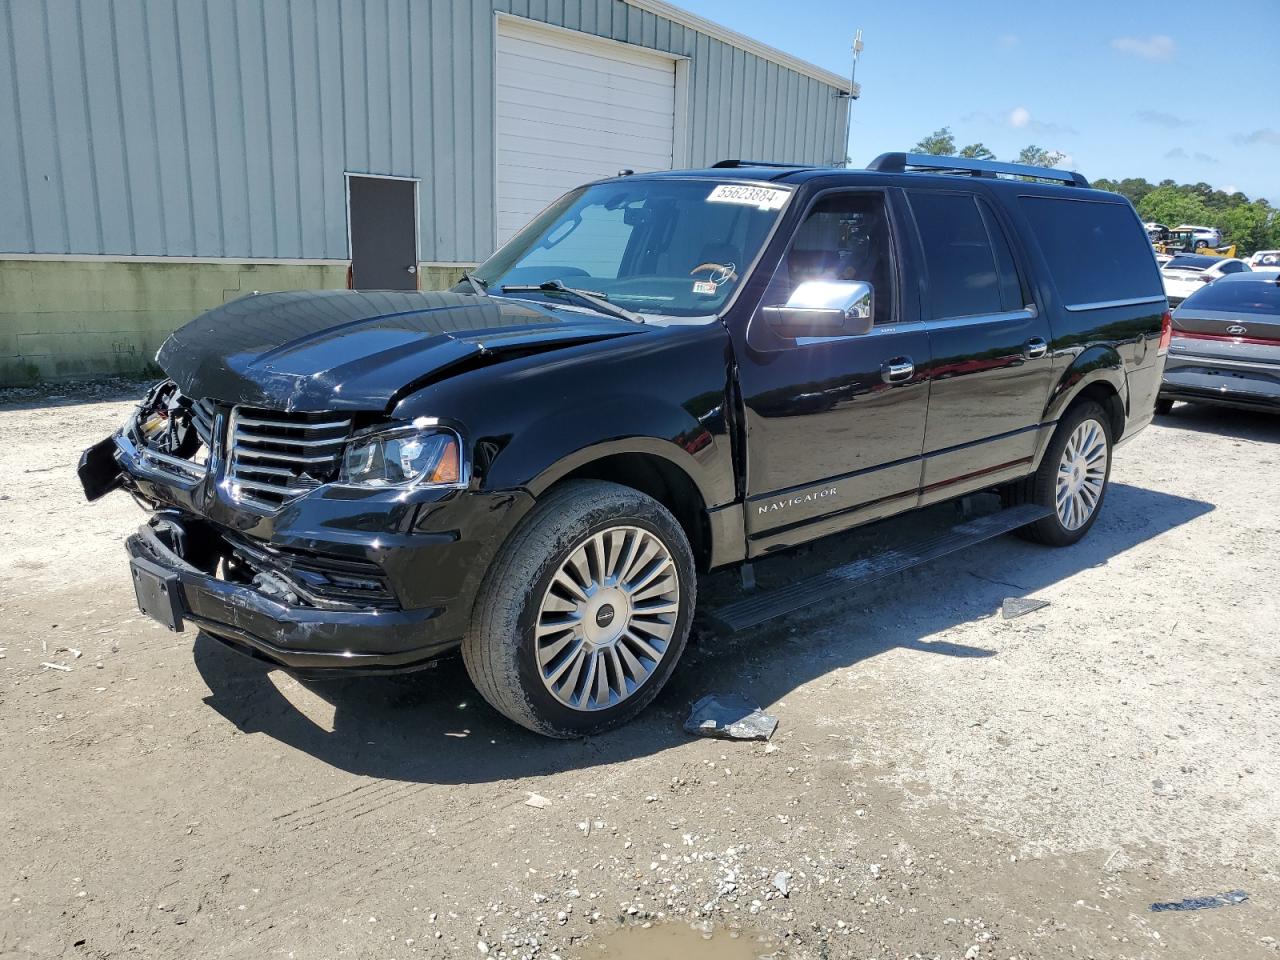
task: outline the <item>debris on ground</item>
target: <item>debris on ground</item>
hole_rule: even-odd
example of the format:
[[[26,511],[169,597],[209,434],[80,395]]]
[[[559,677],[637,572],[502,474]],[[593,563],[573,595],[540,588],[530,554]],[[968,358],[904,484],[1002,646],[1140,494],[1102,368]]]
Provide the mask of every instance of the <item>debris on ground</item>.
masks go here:
[[[544,809],[553,805],[551,800],[536,793],[530,792],[527,799],[524,802],[525,805],[540,809]]]
[[[1049,601],[1034,598],[1016,597],[1008,597],[1003,600],[1002,609],[1002,617],[1006,620],[1017,618],[1045,607],[1049,605]]]
[[[68,672],[72,670],[70,666],[54,662],[44,661],[40,665],[45,668]]]
[[[778,723],[777,718],[762,712],[760,708],[741,695],[723,695],[710,694],[694,703],[689,716],[684,725],[686,731],[693,734],[717,738],[743,740],[768,740],[776,730]]]
[[[1151,903],[1150,909],[1152,912],[1185,911],[1217,908],[1241,903],[1249,899],[1248,894],[1241,890],[1236,890],[1221,894],[1190,898],[1176,902]]]
[[[774,876],[772,881],[773,885],[783,897],[789,897],[790,885],[792,874],[787,871],[779,871]]]

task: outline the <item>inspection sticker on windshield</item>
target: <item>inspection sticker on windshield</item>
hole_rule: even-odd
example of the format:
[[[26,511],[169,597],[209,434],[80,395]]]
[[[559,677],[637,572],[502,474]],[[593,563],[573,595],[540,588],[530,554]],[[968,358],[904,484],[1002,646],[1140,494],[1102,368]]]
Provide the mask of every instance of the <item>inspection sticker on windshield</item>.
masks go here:
[[[722,184],[715,187],[707,198],[708,202],[730,203],[754,206],[761,210],[778,210],[783,206],[790,195],[790,191],[775,188],[735,184]]]

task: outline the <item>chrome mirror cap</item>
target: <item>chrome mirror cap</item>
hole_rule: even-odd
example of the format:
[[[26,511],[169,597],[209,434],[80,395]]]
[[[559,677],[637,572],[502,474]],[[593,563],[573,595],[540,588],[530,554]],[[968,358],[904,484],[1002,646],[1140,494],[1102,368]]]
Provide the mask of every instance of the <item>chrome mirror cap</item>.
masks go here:
[[[783,337],[839,337],[865,334],[872,329],[874,314],[874,289],[871,283],[863,281],[831,281],[813,280],[799,283],[784,306],[769,306],[762,308],[762,314],[771,328]]]

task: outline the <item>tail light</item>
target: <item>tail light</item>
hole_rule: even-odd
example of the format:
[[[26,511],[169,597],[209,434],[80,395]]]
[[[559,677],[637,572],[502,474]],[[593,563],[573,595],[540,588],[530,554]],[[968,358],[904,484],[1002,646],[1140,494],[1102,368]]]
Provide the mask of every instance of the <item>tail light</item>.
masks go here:
[[[1197,278],[1203,283],[1209,284],[1213,282],[1215,278],[1213,276],[1206,274],[1202,274]]]
[[[1172,337],[1172,318],[1171,311],[1167,310],[1163,313],[1161,320],[1161,333],[1157,353],[1158,356],[1166,355],[1169,349]]]

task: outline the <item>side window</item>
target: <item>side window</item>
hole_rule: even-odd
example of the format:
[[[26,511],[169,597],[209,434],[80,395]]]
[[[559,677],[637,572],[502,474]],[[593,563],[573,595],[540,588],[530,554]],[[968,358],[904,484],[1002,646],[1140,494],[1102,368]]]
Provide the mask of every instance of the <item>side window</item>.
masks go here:
[[[990,240],[975,198],[970,194],[913,192],[910,196],[910,203],[924,249],[928,279],[928,299],[931,317],[937,320],[1003,312],[1000,284]]]
[[[1223,265],[1221,271],[1223,275],[1241,272],[1243,269],[1244,264],[1236,262],[1228,262]]]
[[[1163,294],[1160,275],[1155,266],[1150,243],[1131,205],[1125,202],[1025,195],[1018,198],[1032,234],[1044,255],[1050,274],[1063,301],[1068,307],[1143,297],[1157,297]]]
[[[1001,303],[1005,311],[1021,310],[1027,305],[1028,300],[1018,274],[1016,265],[1007,235],[988,204],[982,200],[978,200],[978,205],[985,224],[995,257],[997,269]]]
[[[796,232],[789,250],[776,271],[765,301],[783,303],[800,283],[810,280],[857,280],[869,282],[874,288],[876,324],[892,323],[896,315],[892,242],[883,194],[875,193],[852,193],[825,197],[814,206]]]

